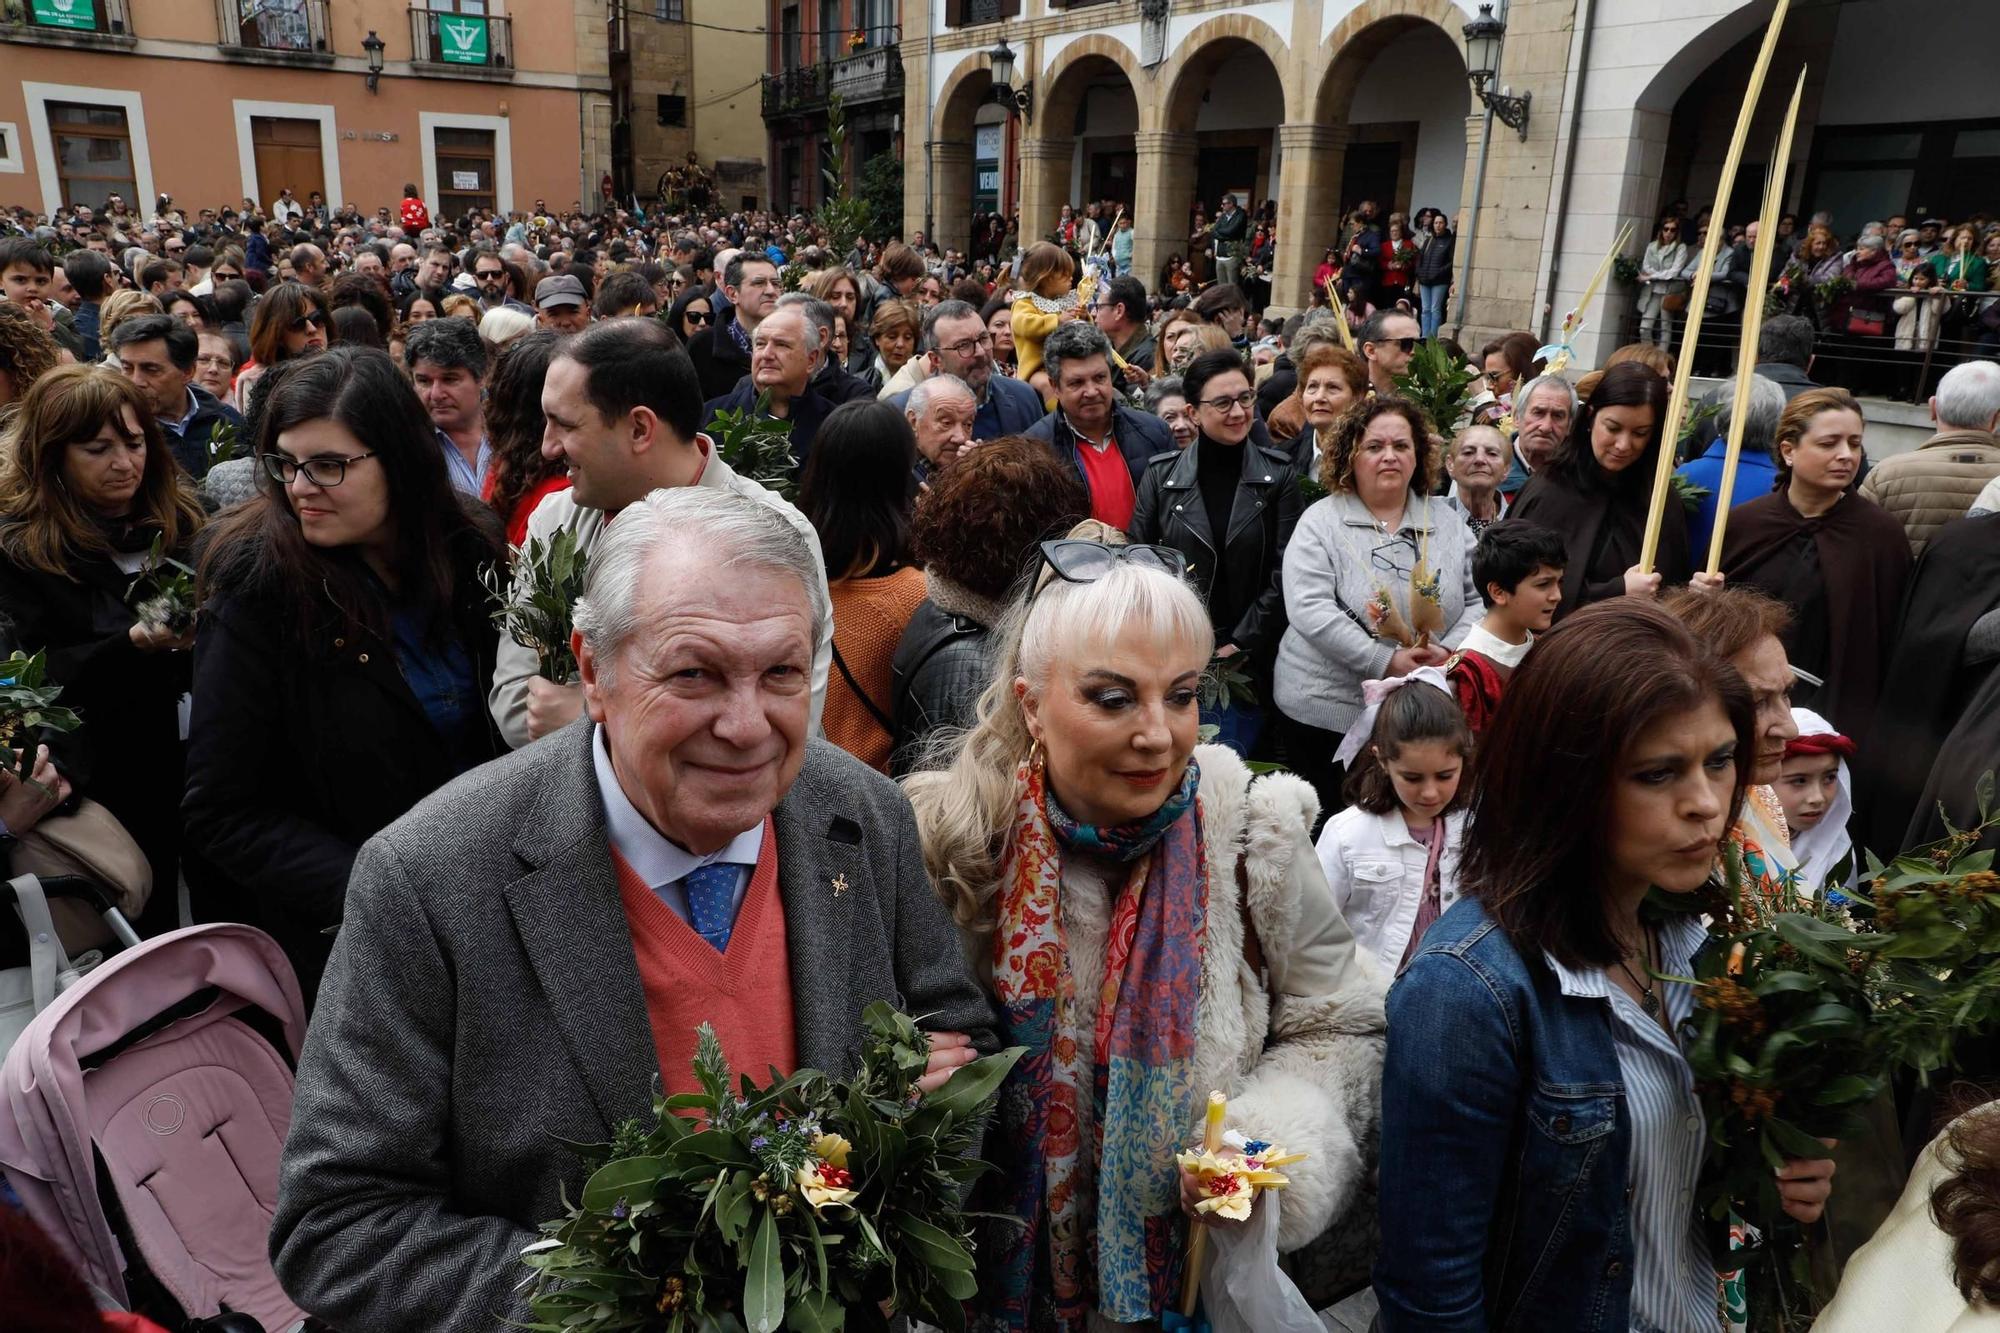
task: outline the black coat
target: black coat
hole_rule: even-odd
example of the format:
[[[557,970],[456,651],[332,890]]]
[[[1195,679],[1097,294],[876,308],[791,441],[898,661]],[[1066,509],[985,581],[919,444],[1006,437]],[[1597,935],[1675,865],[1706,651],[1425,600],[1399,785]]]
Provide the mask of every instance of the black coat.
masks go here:
[[[968,727],[974,722],[976,702],[992,678],[992,627],[969,615],[946,611],[928,598],[917,607],[898,644],[891,666],[891,713],[895,736],[891,773],[899,777],[913,770],[921,756],[921,748],[934,732],[947,727]]]
[[[1587,487],[1547,467],[1530,478],[1509,510],[1509,517],[1530,520],[1561,534],[1567,561],[1562,581],[1562,600],[1555,614],[1558,622],[1583,606],[1625,594],[1624,572],[1636,564],[1642,550],[1649,498],[1643,486]],[[1684,505],[1670,495],[1665,507],[1654,568],[1662,575],[1662,589],[1687,583],[1694,571]],[[1651,453],[1634,463],[1635,481],[1654,475]]]
[[[1415,282],[1425,285],[1449,284],[1452,280],[1456,235],[1448,230],[1441,234],[1432,234],[1424,237],[1414,274]]]
[[[238,430],[237,453],[242,456],[250,455],[252,442],[242,434],[244,419],[238,412],[198,385],[190,384],[189,389],[196,401],[195,412],[180,435],[162,428],[174,457],[191,476],[198,480],[205,476],[211,466],[211,442],[217,426],[226,423]]]
[[[1281,354],[1273,363],[1271,373],[1256,391],[1256,405],[1258,416],[1267,422],[1271,415],[1298,387],[1297,369],[1288,354]]]
[[[750,360],[748,352],[739,347],[719,315],[715,322],[698,334],[689,342],[687,350],[698,375],[704,400],[711,400],[731,394],[739,380],[750,373]]]
[[[291,611],[268,594],[236,588],[217,592],[201,609],[195,658],[195,700],[183,812],[189,842],[255,907],[259,922],[284,945],[310,1003],[343,913],[348,876],[360,845],[467,766],[507,752],[485,707],[480,707],[470,752],[453,748],[433,726],[399,668],[394,645],[350,624],[331,610],[305,644],[290,633]],[[482,703],[491,685],[497,637],[475,569],[488,556],[482,543],[468,536],[462,543],[451,628],[473,661],[474,687]]]
[[[121,821],[148,856],[155,888],[142,929],[155,932],[174,926],[181,838],[178,808],[185,757],[179,722],[179,699],[189,690],[190,658],[185,651],[141,651],[128,637],[137,617],[126,599],[135,579],[102,554],[73,555],[67,564],[72,578],[33,570],[0,554],[0,615],[11,622],[13,643],[26,653],[45,652],[48,678],[64,687],[59,703],[79,713],[84,726],[51,743],[61,768],[80,791],[100,801]]]
[[[1258,679],[1267,679],[1287,622],[1281,582],[1284,553],[1302,509],[1291,453],[1272,443],[1260,423],[1240,447],[1243,462],[1226,534],[1218,548],[1198,481],[1198,450],[1222,447],[1201,436],[1184,450],[1154,457],[1138,487],[1135,512],[1129,535],[1132,542],[1165,545],[1180,551],[1188,562],[1190,575],[1207,602],[1219,645],[1230,643],[1246,654]]]

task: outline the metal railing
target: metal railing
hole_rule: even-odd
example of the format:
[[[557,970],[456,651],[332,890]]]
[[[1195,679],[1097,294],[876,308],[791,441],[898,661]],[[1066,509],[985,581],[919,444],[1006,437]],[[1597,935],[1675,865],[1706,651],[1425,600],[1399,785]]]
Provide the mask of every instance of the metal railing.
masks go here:
[[[410,10],[413,62],[452,68],[512,69],[515,63],[511,39],[511,19],[501,15],[458,14],[413,6]]]
[[[902,98],[904,75],[899,46],[901,29],[893,24],[853,30],[848,40],[846,56],[762,76],[762,108],[765,119],[808,113],[825,107],[831,98],[838,95],[847,106]]]
[[[330,55],[332,51],[327,18],[327,0],[287,0],[277,5],[258,0],[218,0],[218,45],[275,53]]]
[[[762,76],[762,100],[763,114],[767,119],[788,114],[796,114],[823,107],[827,101],[830,82],[830,65],[822,63],[802,66]]]
[[[89,34],[126,38],[133,37],[129,0],[0,0],[0,36],[25,35],[40,37],[83,36]]]

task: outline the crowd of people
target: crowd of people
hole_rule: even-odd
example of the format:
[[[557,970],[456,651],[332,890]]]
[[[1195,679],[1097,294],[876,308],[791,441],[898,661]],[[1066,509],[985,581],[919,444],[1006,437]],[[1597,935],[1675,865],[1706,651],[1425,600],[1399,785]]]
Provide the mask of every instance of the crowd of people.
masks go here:
[[[581,1184],[574,1144],[606,1141],[713,1023],[742,1071],[847,1065],[869,1001],[892,1000],[934,1033],[924,1088],[997,1046],[1029,1046],[1000,1100],[985,1207],[1013,1219],[982,1244],[977,1326],[1025,1330],[1154,1327],[1179,1298],[1186,1200],[1179,1166],[1211,1088],[1227,1091],[1230,1128],[1300,1151],[1273,1235],[1293,1280],[1318,1304],[1372,1286],[1381,1329],[1713,1330],[1725,1326],[1709,1233],[1691,1209],[1706,1133],[1682,1042],[1699,918],[1659,915],[1648,894],[1691,895],[1743,854],[1818,895],[1854,887],[1864,846],[1885,857],[1976,822],[1978,777],[2000,752],[2000,368],[1976,357],[1942,375],[1922,449],[1871,460],[1861,403],[1811,379],[1819,307],[1780,308],[1760,331],[1757,377],[1682,440],[1665,438],[1683,218],[1669,215],[1639,268],[1651,333],[1585,374],[1550,372],[1525,330],[1468,349],[1440,336],[1454,240],[1445,214],[1352,212],[1318,282],[1346,307],[1264,318],[1271,217],[1226,197],[1154,289],[1130,271],[1129,219],[1114,205],[1065,210],[1048,240],[985,224],[966,254],[912,237],[834,247],[807,217],[531,212],[434,220],[412,186],[398,208],[84,209],[0,219],[0,648],[38,654],[81,722],[0,772],[0,856],[88,812],[133,847],[145,887],[114,883],[146,938],[195,920],[252,922],[281,945],[310,1014],[271,1215],[270,1257],[285,1300],[331,1329],[473,1329],[521,1318],[518,1257]],[[1906,1264],[1864,1250],[1819,1328],[1858,1330],[1898,1281],[1949,1322],[2000,1297],[1985,1232],[1942,1211]],[[1865,1241],[1938,1124],[1851,1151],[1892,1187],[1845,1198],[1830,1158],[1788,1159],[1776,1172],[1786,1213]],[[588,563],[559,652],[494,626],[523,552],[565,544]],[[1990,1192],[2000,1119],[1971,1110],[1910,1184]],[[1915,265],[1945,293],[1983,291],[1995,235],[1924,228]],[[1433,420],[1405,374],[1427,339],[1473,378],[1456,420]],[[776,422],[790,457],[760,469],[718,442],[744,416]],[[1714,496],[1732,424],[1744,437],[1731,510]],[[178,1327],[174,1293],[148,1289],[151,1317]],[[1656,501],[1663,452],[1682,480]]]

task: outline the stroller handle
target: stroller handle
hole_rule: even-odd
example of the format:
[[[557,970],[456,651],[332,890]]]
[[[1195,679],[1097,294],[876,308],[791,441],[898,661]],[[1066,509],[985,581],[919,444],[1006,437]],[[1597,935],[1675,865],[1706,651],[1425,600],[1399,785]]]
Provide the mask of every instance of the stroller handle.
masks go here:
[[[106,889],[95,880],[79,875],[34,876],[46,900],[67,899],[79,902],[102,918],[122,947],[134,947],[141,941]],[[17,905],[17,896],[11,882],[0,878],[0,910]]]

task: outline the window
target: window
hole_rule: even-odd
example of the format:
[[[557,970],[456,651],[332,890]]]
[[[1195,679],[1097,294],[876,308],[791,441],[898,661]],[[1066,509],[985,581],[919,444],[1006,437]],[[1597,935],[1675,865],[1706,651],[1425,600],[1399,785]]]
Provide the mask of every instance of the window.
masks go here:
[[[440,127],[435,130],[436,173],[442,216],[458,217],[472,207],[490,211],[496,207],[495,170],[495,132],[491,130]]]
[[[658,123],[662,126],[684,127],[687,123],[685,96],[661,94],[656,97]]]
[[[0,123],[0,172],[15,173],[25,173],[20,137],[17,125],[13,123]]]
[[[781,12],[781,56],[784,68],[788,70],[798,68],[802,62],[801,39],[801,20],[799,7],[795,4],[785,6]]]
[[[845,54],[845,33],[842,29],[840,0],[819,0],[820,49],[819,59],[823,62],[833,61]]]
[[[666,22],[685,22],[684,0],[656,0],[654,16],[656,20]]]
[[[50,101],[47,113],[62,201],[101,209],[110,194],[117,193],[137,207],[139,196],[126,113],[123,108]]]

